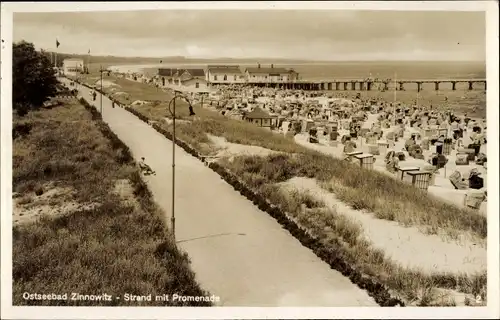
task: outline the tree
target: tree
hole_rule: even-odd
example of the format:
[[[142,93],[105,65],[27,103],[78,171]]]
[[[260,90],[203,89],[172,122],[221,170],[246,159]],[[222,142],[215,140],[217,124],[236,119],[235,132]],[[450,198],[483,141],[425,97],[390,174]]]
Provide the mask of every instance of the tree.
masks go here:
[[[45,101],[56,94],[58,82],[56,78],[56,73],[51,64],[49,59],[42,53],[36,51],[32,43],[22,41],[13,44],[13,108],[20,115],[24,115],[31,109],[35,109],[41,107]]]

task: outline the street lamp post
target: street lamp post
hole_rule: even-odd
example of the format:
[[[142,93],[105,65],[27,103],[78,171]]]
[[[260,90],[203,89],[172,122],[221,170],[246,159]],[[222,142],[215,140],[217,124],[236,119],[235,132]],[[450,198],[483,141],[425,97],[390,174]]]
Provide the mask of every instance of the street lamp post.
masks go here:
[[[189,111],[189,116],[194,116],[195,114],[191,103],[187,97],[182,94],[183,92],[188,93],[198,93],[202,94],[208,92],[203,90],[192,90],[179,88],[174,91],[174,96],[170,101],[168,107],[169,112],[172,117],[173,126],[172,143],[172,191],[171,216],[171,220],[172,236],[175,242],[176,237],[175,228],[175,158],[176,136],[176,99],[182,99],[188,103]]]

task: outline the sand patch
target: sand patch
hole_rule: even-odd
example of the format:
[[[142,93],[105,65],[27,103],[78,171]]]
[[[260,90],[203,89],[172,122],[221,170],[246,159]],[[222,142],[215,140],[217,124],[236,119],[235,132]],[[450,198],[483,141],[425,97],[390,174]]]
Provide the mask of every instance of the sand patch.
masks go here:
[[[134,189],[132,185],[128,179],[120,179],[116,181],[113,189],[113,193],[117,195],[127,204],[136,206],[137,202],[134,195]]]
[[[102,86],[103,88],[116,87],[120,87],[120,86],[112,81],[108,80],[102,80]],[[99,80],[95,82],[95,86],[101,86],[101,80]]]
[[[462,273],[474,273],[486,270],[487,251],[484,243],[474,242],[463,238],[458,241],[445,241],[438,235],[425,235],[416,227],[403,227],[396,222],[378,219],[371,213],[353,209],[339,201],[333,194],[325,190],[313,179],[295,177],[281,185],[285,188],[290,188],[302,191],[308,191],[319,200],[323,201],[328,207],[335,208],[338,213],[347,216],[362,225],[364,237],[368,240],[377,248],[383,250],[388,257],[405,268],[418,269],[426,273],[439,273],[443,272]]]
[[[135,100],[135,101],[131,103],[131,105],[136,106],[140,106],[149,104],[151,102],[140,100]]]
[[[38,197],[34,194],[28,194],[15,198],[13,204],[13,226],[36,221],[42,217],[54,217],[73,213],[80,210],[90,210],[100,205],[96,203],[79,203],[67,199],[75,192],[69,188],[51,188],[50,190],[47,186],[43,189],[48,189],[48,190]]]
[[[219,137],[207,134],[207,135],[214,146],[219,150],[217,154],[218,157],[223,157],[246,156],[262,156],[262,157],[278,153],[278,152],[258,146],[246,145],[233,143],[229,142],[223,137]]]
[[[177,119],[176,117],[176,124],[189,124],[193,121],[191,120]],[[172,124],[173,122],[174,121],[170,118],[165,117],[164,119],[163,117],[163,121],[168,124]]]

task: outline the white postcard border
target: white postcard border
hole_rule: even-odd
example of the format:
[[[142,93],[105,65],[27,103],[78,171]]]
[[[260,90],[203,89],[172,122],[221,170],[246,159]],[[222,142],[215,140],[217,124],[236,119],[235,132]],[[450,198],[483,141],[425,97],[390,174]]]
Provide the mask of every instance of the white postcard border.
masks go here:
[[[431,318],[464,318],[473,319],[499,317],[499,306],[493,302],[499,300],[499,251],[498,180],[498,157],[498,129],[499,83],[498,60],[499,56],[498,7],[495,1],[384,1],[336,2],[305,1],[301,2],[178,2],[174,3],[160,2],[30,2],[2,3],[1,21],[1,163],[1,270],[1,319],[100,319],[109,318],[132,319],[213,319],[236,318],[243,319],[272,318],[291,319],[298,318],[321,319],[350,318],[398,318],[402,319]],[[488,186],[490,197],[488,203],[488,307],[463,308],[459,307],[445,308],[371,308],[367,307],[349,308],[247,308],[225,307],[200,308],[182,307],[177,308],[155,307],[12,307],[12,119],[12,48],[13,12],[98,11],[153,10],[157,9],[209,9],[243,9],[248,10],[255,9],[276,10],[291,9],[312,10],[316,9],[357,10],[387,10],[422,11],[427,10],[454,11],[486,11],[487,29],[487,116],[489,141],[488,148],[488,176],[494,177],[489,179]]]

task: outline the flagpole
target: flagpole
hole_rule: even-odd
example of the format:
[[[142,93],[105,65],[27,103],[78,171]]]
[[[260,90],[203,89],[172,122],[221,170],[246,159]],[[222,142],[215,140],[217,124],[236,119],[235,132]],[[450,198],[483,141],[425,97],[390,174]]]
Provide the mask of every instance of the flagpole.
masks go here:
[[[56,42],[55,57],[55,66],[59,71],[58,67],[57,62],[57,54],[58,48],[60,44],[57,38],[56,37]]]
[[[90,73],[89,69],[90,71],[90,48],[88,52],[87,63],[87,72]]]

